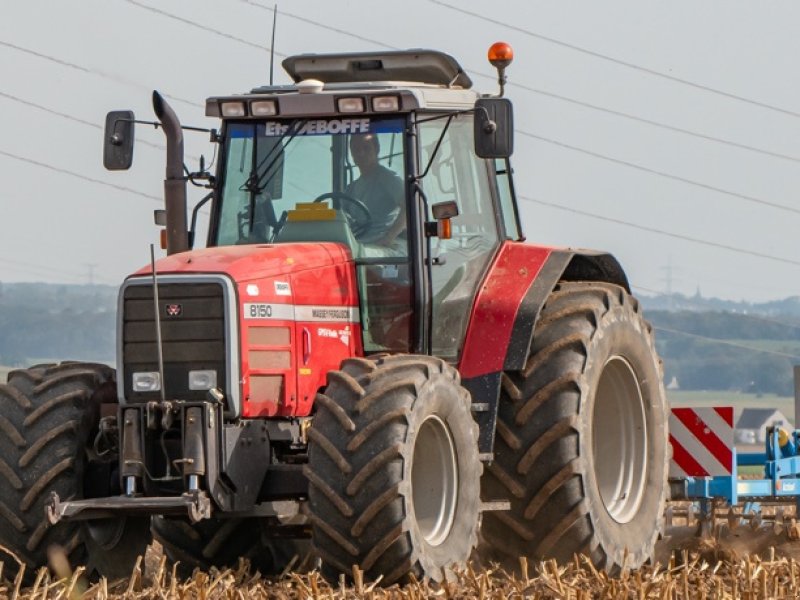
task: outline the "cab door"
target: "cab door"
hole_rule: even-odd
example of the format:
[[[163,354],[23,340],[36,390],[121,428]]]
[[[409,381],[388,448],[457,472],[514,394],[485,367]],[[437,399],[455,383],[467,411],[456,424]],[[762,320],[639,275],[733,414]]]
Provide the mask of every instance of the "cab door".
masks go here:
[[[500,243],[496,210],[492,198],[487,160],[478,158],[473,151],[473,118],[469,113],[450,117],[423,121],[419,126],[421,165],[426,166],[433,158],[429,173],[421,180],[428,202],[428,221],[433,219],[430,207],[439,202],[455,200],[459,208],[459,215],[452,219],[452,237],[448,239],[431,238],[431,299],[433,315],[431,354],[449,359],[458,359],[462,350],[466,327],[478,286]]]

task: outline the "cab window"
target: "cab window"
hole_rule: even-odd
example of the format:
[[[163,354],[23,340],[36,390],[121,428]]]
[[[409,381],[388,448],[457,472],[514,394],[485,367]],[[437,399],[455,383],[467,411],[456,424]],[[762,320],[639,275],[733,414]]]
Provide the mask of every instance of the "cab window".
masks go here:
[[[432,238],[432,255],[435,260],[432,266],[433,355],[456,358],[460,355],[468,319],[479,283],[499,243],[498,226],[490,188],[490,172],[487,161],[476,156],[473,150],[473,123],[471,115],[458,115],[454,117],[422,121],[419,128],[421,147],[420,165],[426,166],[430,161],[430,171],[422,183],[428,202],[428,220],[432,219],[431,206],[439,202],[455,200],[459,208],[459,215],[452,219],[452,239]]]

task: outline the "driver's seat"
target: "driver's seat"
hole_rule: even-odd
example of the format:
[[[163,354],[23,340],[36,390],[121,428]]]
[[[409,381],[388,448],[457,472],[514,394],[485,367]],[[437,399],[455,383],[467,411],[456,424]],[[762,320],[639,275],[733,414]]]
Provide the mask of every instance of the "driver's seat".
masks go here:
[[[312,203],[298,203],[294,209],[288,211],[286,221],[282,228],[278,231],[273,241],[275,243],[300,242],[335,242],[347,245],[356,257],[360,247],[351,230],[344,212],[335,210],[322,203]]]

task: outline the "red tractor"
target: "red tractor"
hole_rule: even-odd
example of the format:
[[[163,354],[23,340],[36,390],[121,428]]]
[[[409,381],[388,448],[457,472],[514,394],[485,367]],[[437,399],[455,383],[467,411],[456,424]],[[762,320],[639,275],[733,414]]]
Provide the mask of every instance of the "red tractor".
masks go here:
[[[229,565],[246,556],[263,573],[280,573],[295,557],[311,553],[328,579],[351,573],[353,564],[384,584],[425,577],[435,579],[474,556],[568,560],[579,551],[605,569],[640,565],[651,556],[663,522],[668,457],[666,405],[652,333],[617,261],[608,253],[535,246],[523,241],[512,179],[512,109],[508,99],[475,93],[469,78],[453,57],[433,50],[292,56],[282,63],[295,83],[207,99],[206,115],[220,118],[217,173],[188,174],[184,166],[182,126],[163,98],[154,93],[154,109],[167,140],[166,209],[155,214],[165,233],[167,255],[127,278],[119,292],[117,368],[69,362],[14,371],[0,388],[0,544],[31,568],[46,564],[48,546],[60,545],[70,560],[108,577],[128,574],[137,555],[155,538],[183,570]],[[111,170],[131,167],[134,113],[116,110],[107,116],[104,162]],[[198,209],[211,200],[207,247],[193,250]],[[187,219],[186,180],[201,181],[211,190]],[[502,84],[511,49],[501,43],[489,52]]]

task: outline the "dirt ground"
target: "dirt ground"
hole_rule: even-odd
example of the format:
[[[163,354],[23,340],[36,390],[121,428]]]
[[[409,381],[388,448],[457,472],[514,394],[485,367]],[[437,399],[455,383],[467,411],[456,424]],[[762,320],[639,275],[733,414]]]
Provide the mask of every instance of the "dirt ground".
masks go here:
[[[665,536],[658,542],[652,563],[666,567],[671,564],[679,565],[689,556],[698,556],[704,561],[711,565],[721,562],[731,564],[754,555],[765,561],[773,562],[782,559],[792,559],[800,563],[800,539],[791,539],[795,535],[790,533],[791,525],[777,526],[772,522],[763,523],[754,528],[747,524],[740,525],[732,529],[726,524],[718,522],[710,533],[705,535],[699,534],[699,525],[678,525],[667,528]],[[142,565],[145,580],[150,580],[161,566],[162,552],[159,544],[155,542],[148,550]]]
[[[770,522],[766,522],[754,528],[747,524],[731,528],[726,524],[717,524],[709,534],[698,535],[698,526],[679,525],[667,528],[666,534],[657,546],[653,562],[669,565],[671,557],[678,565],[683,559],[683,552],[696,553],[711,565],[721,562],[731,563],[741,560],[749,555],[758,555],[761,559],[771,561],[784,558],[800,562],[800,541],[797,537],[798,529],[790,525],[780,526]]]
[[[773,562],[783,559],[795,560],[800,565],[800,527],[793,525],[788,517],[785,524],[777,524],[772,521],[767,521],[751,526],[748,522],[732,528],[719,520],[708,534],[700,534],[699,524],[689,525],[682,524],[668,527],[664,537],[658,542],[652,565],[658,564],[662,567],[681,564],[690,556],[698,556],[704,561],[711,565],[722,563],[732,564],[754,555],[765,561]],[[159,543],[155,542],[149,548],[142,565],[144,578],[148,581],[161,567],[162,552]]]

